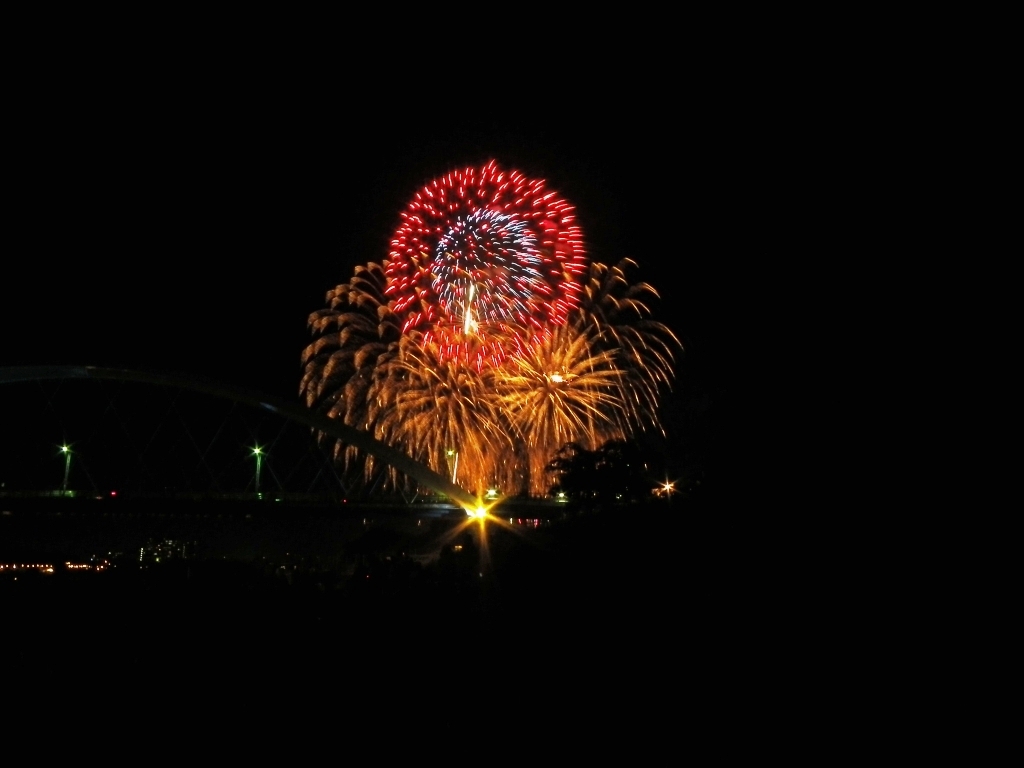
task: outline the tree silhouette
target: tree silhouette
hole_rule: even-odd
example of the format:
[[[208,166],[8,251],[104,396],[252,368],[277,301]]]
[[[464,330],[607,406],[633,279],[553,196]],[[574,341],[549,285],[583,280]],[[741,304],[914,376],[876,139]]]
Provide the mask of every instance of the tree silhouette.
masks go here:
[[[620,440],[608,440],[595,450],[591,451],[574,442],[566,443],[547,466],[547,471],[555,480],[551,488],[553,494],[561,493],[573,500],[588,505],[592,503],[606,504],[610,503],[639,501],[648,494],[651,484],[647,476],[646,464],[638,445],[634,441]]]

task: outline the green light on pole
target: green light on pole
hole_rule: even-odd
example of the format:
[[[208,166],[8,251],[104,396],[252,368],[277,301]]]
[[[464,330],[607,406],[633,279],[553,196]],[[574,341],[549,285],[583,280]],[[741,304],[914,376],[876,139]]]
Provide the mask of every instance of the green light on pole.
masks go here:
[[[62,495],[66,495],[67,491],[67,485],[69,476],[70,462],[72,453],[68,445],[61,445],[61,451],[66,455],[65,471],[62,486]]]
[[[262,450],[258,445],[253,449],[253,453],[256,457],[256,466],[255,489],[258,496],[260,492],[260,481],[262,461]]]

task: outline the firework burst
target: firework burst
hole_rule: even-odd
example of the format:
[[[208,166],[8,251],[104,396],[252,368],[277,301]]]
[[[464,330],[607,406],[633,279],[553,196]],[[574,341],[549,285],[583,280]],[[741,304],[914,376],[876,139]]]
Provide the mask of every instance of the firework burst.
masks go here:
[[[498,478],[500,459],[509,455],[513,445],[494,394],[493,369],[478,370],[455,359],[438,359],[437,350],[415,338],[403,348],[403,353],[396,364],[401,384],[375,413],[375,434],[381,441],[402,447],[409,455],[479,495]]]
[[[545,187],[544,180],[531,180],[518,171],[504,171],[493,161],[479,169],[467,168],[432,181],[413,196],[392,239],[387,270],[387,296],[393,300],[393,311],[402,318],[402,331],[420,330],[425,345],[432,346],[441,359],[456,358],[480,370],[487,365],[500,365],[503,359],[541,341],[552,328],[565,323],[569,314],[578,306],[582,287],[579,277],[586,272],[586,257],[581,232],[570,204]]]
[[[515,358],[496,372],[494,394],[498,409],[517,438],[518,467],[522,473],[517,484],[528,488],[531,493],[540,494],[546,490],[545,467],[559,448],[569,442],[581,442],[591,446],[627,433],[628,425],[624,420],[623,380],[627,374],[616,366],[616,355],[611,351],[595,351],[592,331],[577,321],[558,327],[545,342],[531,349],[529,354]]]
[[[541,182],[491,164],[451,173],[420,189],[402,215],[387,261],[358,268],[350,281],[327,293],[327,307],[308,317],[313,340],[304,351],[300,391],[309,406],[368,432],[479,495],[493,484],[513,493],[543,494],[547,491],[546,467],[557,451],[570,441],[592,449],[609,440],[625,440],[657,424],[660,394],[671,385],[679,341],[668,328],[652,319],[650,303],[659,297],[650,285],[628,281],[635,264],[627,259],[614,266],[588,262],[572,207]],[[373,458],[338,443],[335,454],[349,465],[362,462],[368,477],[378,469]],[[391,469],[390,480],[396,486],[402,481]]]

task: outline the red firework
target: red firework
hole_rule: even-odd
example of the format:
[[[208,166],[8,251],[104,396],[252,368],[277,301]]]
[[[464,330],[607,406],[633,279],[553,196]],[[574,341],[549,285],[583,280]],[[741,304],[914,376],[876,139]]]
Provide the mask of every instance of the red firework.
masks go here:
[[[571,206],[555,192],[546,190],[544,180],[531,180],[518,171],[503,171],[493,160],[479,169],[467,168],[434,180],[416,193],[392,239],[387,269],[387,294],[403,323],[402,331],[421,330],[425,343],[436,343],[442,359],[459,358],[479,369],[488,364],[497,365],[509,354],[516,353],[548,336],[553,326],[564,324],[570,311],[578,306],[582,286],[578,277],[586,272],[587,262],[582,235]]]

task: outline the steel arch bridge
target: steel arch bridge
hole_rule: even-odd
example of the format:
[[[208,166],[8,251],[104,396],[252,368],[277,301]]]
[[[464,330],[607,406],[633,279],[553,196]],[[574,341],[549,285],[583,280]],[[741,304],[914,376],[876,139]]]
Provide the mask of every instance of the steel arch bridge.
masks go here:
[[[55,412],[54,401],[61,398],[60,386],[69,381],[101,382],[117,386],[127,383],[144,385],[134,399],[149,397],[154,388],[171,393],[171,402],[186,392],[233,407],[240,404],[252,411],[279,417],[283,424],[300,426],[307,442],[313,443],[315,430],[373,456],[424,487],[468,510],[477,508],[481,502],[469,492],[400,451],[376,439],[371,435],[309,410],[256,391],[195,376],[87,366],[22,366],[0,368],[0,385],[42,387],[46,383],[53,385],[53,389],[41,391],[41,398],[50,412]],[[5,479],[5,472],[19,474],[19,468],[44,464],[48,475],[48,486],[66,492],[72,463],[79,472],[85,471],[86,459],[78,455],[64,418],[55,420],[64,433],[60,439],[71,441],[70,453],[58,454],[52,435],[35,435],[37,416],[19,402],[0,397],[0,418],[5,427],[0,438],[4,466],[0,466],[0,489],[9,492],[18,486],[17,478]],[[201,440],[190,434],[180,442],[189,443],[201,460],[205,460],[220,434],[206,434]],[[141,445],[129,446],[133,456],[160,455],[154,446],[164,425],[157,424]],[[108,421],[128,432],[128,427],[108,391],[100,400]],[[51,453],[40,460],[25,456],[39,451],[43,443]],[[255,488],[259,492],[260,466],[256,463]],[[157,410],[147,401],[145,410]],[[167,408],[164,415],[173,414],[173,408]],[[21,441],[33,445],[22,448]],[[57,475],[63,472],[63,482]]]

